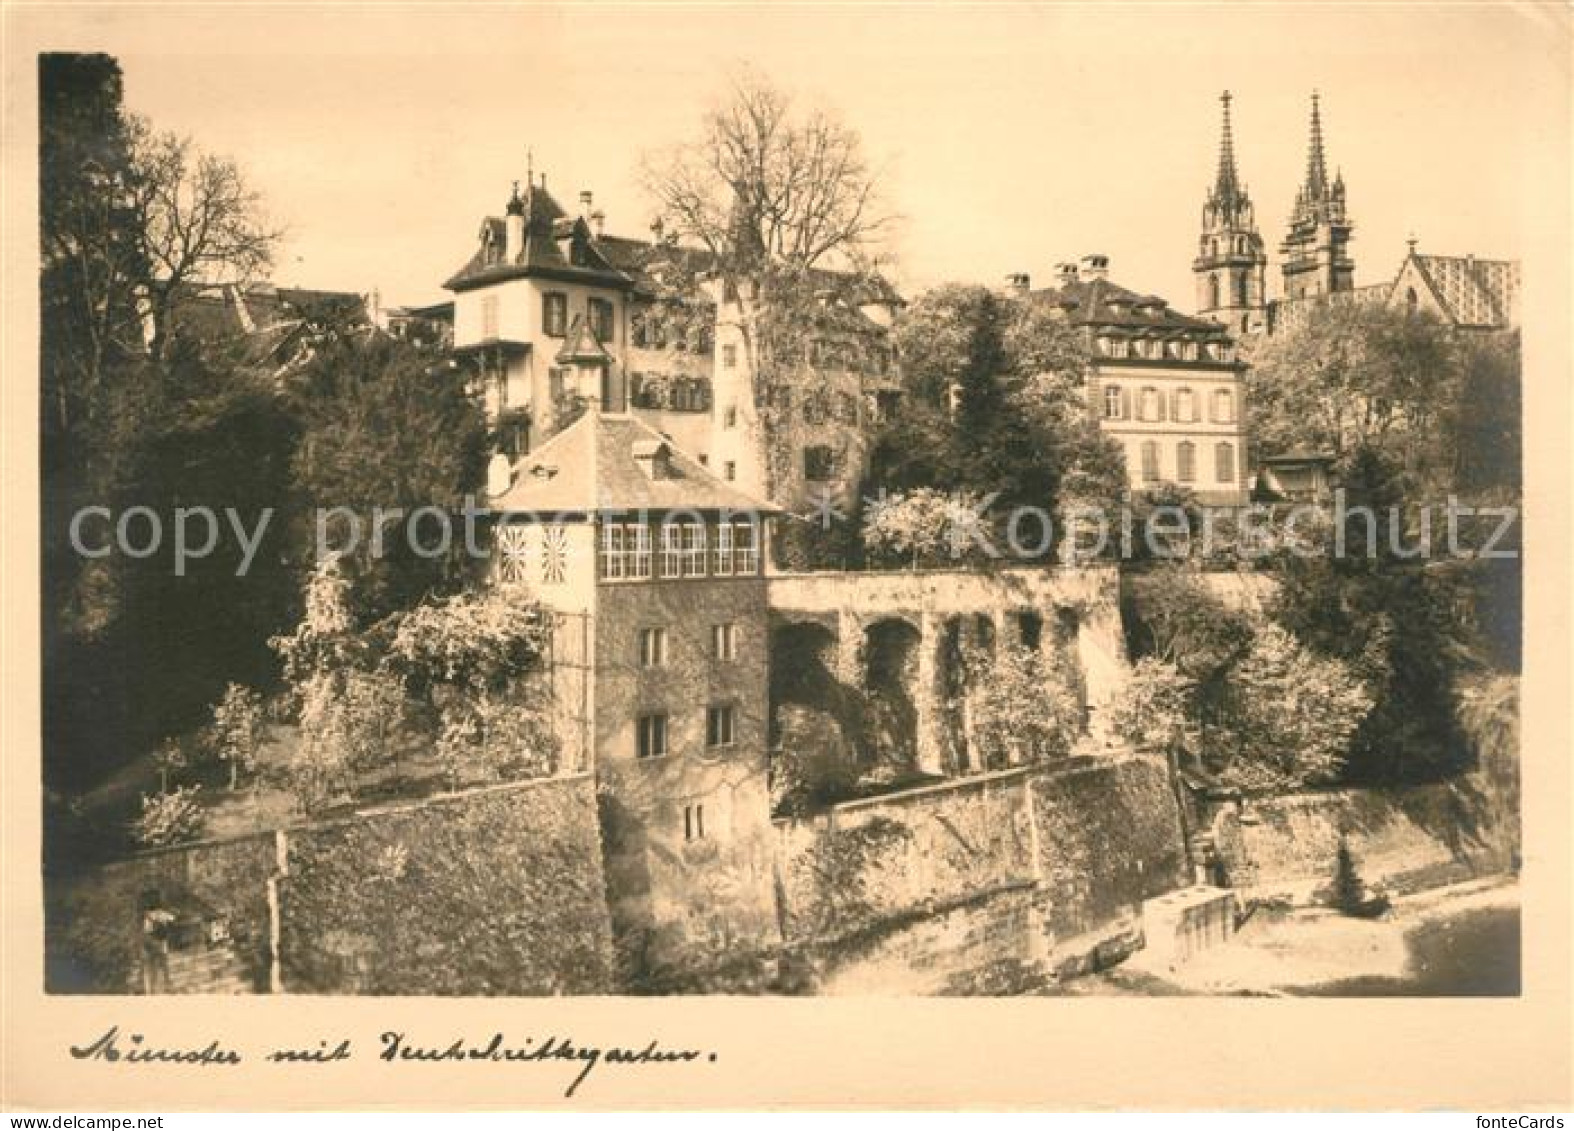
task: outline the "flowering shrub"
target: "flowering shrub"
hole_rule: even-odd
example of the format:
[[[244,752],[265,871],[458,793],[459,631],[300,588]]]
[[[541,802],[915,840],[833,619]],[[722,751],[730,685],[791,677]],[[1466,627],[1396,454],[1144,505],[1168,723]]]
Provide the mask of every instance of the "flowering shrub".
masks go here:
[[[421,688],[450,683],[474,692],[496,690],[514,676],[534,666],[546,650],[552,627],[540,607],[498,590],[490,589],[478,594],[469,593],[420,605],[395,617],[386,662]]]
[[[202,832],[205,822],[203,810],[196,798],[202,786],[193,785],[154,795],[143,795],[141,799],[141,813],[132,821],[131,832],[133,840],[142,847],[161,847],[196,839]]]

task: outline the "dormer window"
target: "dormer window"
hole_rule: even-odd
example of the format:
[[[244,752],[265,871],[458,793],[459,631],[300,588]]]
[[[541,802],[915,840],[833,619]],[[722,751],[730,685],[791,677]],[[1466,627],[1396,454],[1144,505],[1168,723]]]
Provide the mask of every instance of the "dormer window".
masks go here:
[[[635,442],[632,451],[635,462],[647,479],[654,481],[670,479],[675,477],[670,458],[670,450],[665,442],[654,440],[641,440]]]

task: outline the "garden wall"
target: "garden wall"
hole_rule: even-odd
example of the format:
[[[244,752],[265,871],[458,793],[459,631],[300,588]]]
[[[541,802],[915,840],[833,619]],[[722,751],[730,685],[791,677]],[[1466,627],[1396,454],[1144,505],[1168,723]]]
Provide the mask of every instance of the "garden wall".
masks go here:
[[[171,957],[173,989],[389,994],[542,994],[607,992],[612,986],[611,930],[606,908],[593,778],[583,775],[500,786],[360,813],[338,821],[164,850],[49,882],[48,987],[52,992],[138,993],[142,988],[143,910],[148,898],[226,922],[230,940],[199,955],[218,963]],[[276,891],[276,913],[270,906],[270,882]],[[279,938],[277,964],[270,938]]]
[[[1015,992],[1048,981],[1056,970],[1101,964],[1140,946],[1140,903],[1186,882],[1185,852],[1177,808],[1162,762],[1134,756],[1077,759],[1057,768],[1008,770],[838,806],[811,821],[779,821],[779,887],[785,936],[811,954],[822,993]]]
[[[1332,877],[1341,836],[1347,841],[1362,879],[1400,893],[1508,870],[1515,865],[1517,817],[1497,803],[1494,789],[1482,775],[1466,775],[1447,782],[1409,787],[1335,790],[1215,805],[1207,816],[1226,881],[1249,899],[1308,902]]]

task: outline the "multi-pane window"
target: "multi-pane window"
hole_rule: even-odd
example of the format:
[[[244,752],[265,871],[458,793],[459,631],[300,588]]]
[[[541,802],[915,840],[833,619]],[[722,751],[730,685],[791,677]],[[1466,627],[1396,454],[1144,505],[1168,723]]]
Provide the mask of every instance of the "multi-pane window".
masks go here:
[[[648,528],[641,524],[628,524],[610,523],[602,527],[601,554],[601,577],[607,580],[644,579],[651,577],[651,552]]]
[[[1220,442],[1215,446],[1216,477],[1217,482],[1226,483],[1235,482],[1235,465],[1234,448],[1232,444],[1227,442]]]
[[[713,552],[713,573],[718,576],[728,576],[733,572],[732,549],[732,526],[725,522],[718,525],[715,534],[715,540]],[[729,463],[729,469],[733,466]]]
[[[666,629],[662,627],[646,627],[639,630],[639,658],[641,667],[649,668],[665,666],[667,661],[667,636]]]
[[[610,300],[592,297],[588,302],[588,316],[590,327],[598,341],[605,344],[615,340],[614,305]]]
[[[636,734],[636,756],[643,759],[665,756],[668,751],[668,716],[664,713],[642,715],[637,719]]]
[[[702,523],[693,522],[682,524],[683,575],[687,577],[702,577],[706,575],[706,548],[705,527]]]
[[[1119,419],[1122,414],[1122,396],[1121,389],[1114,385],[1108,385],[1103,388],[1104,416],[1108,419]]]
[[[736,346],[732,344],[727,344],[722,346],[721,353],[722,367],[730,369],[736,367],[737,353]]]
[[[737,625],[730,623],[711,625],[711,654],[714,659],[722,661],[731,661],[736,659],[737,649]]]
[[[1177,478],[1179,482],[1186,483],[1192,482],[1196,479],[1195,456],[1195,445],[1189,441],[1182,441],[1177,447]]]
[[[710,748],[728,747],[734,744],[735,708],[730,705],[711,706],[707,709],[706,724],[706,745]]]
[[[682,575],[683,557],[683,526],[679,524],[665,523],[661,528],[660,576],[664,578],[675,578]]]
[[[704,804],[691,804],[684,807],[684,833],[686,841],[704,840],[706,836],[704,820]]]
[[[542,325],[544,334],[555,337],[565,337],[567,329],[567,295],[559,292],[548,292],[543,295],[543,306]]]
[[[759,568],[759,551],[758,528],[751,522],[740,522],[733,524],[734,572],[740,575],[751,575],[757,573]]]
[[[1159,455],[1159,449],[1156,441],[1145,441],[1141,447],[1141,465],[1143,482],[1157,482],[1160,478]]]

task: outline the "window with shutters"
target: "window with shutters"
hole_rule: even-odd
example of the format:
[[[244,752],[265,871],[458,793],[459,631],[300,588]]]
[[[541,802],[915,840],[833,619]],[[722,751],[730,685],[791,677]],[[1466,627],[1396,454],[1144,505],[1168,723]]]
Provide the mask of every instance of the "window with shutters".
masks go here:
[[[1175,420],[1179,422],[1195,422],[1196,416],[1195,396],[1190,388],[1183,387],[1175,392]]]
[[[1195,445],[1189,441],[1182,441],[1177,447],[1177,478],[1180,483],[1187,483],[1195,481]]]
[[[1160,477],[1159,447],[1157,441],[1145,441],[1141,448],[1141,465],[1143,481],[1150,483],[1157,482]]]
[[[1215,446],[1216,480],[1221,483],[1231,483],[1235,481],[1235,463],[1234,448],[1232,444],[1227,442],[1220,442]]]
[[[1235,411],[1233,393],[1229,390],[1221,389],[1215,391],[1213,395],[1213,418],[1215,422],[1226,423],[1233,422]]]
[[[1158,421],[1163,419],[1162,399],[1158,390],[1152,387],[1146,387],[1141,390],[1139,404],[1139,419],[1146,421]]]
[[[567,295],[559,292],[548,292],[543,294],[542,328],[545,335],[555,337],[565,337],[567,327]]]
[[[590,327],[598,342],[608,344],[615,341],[614,304],[610,301],[599,298],[590,298],[588,304],[588,316]]]

